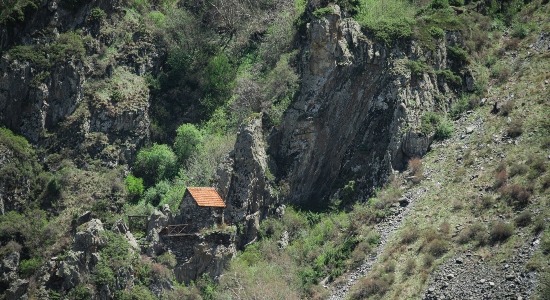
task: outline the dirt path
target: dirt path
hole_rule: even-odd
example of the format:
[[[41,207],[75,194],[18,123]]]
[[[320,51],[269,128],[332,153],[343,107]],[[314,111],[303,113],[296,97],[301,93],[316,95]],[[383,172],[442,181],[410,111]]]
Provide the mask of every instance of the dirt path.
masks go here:
[[[392,208],[395,214],[375,226],[375,230],[380,234],[380,242],[375,250],[361,266],[342,276],[345,278],[342,283],[329,287],[331,290],[331,296],[327,299],[332,300],[346,299],[347,296],[350,289],[358,279],[365,277],[369,272],[377,261],[379,257],[384,251],[388,241],[396,230],[400,227],[404,219],[413,207],[415,202],[426,192],[426,188],[412,188],[414,189],[407,190],[404,195],[400,200],[399,207]]]

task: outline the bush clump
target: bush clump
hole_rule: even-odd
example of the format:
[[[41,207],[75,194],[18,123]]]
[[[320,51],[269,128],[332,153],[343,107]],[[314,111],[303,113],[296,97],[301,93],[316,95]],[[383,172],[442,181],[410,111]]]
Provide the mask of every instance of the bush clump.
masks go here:
[[[438,140],[443,140],[449,138],[454,130],[452,123],[446,118],[436,113],[430,112],[424,114],[422,118],[420,132],[426,135],[434,134],[434,138]]]
[[[135,202],[136,201],[140,198],[144,191],[143,179],[141,178],[136,177],[130,174],[125,179],[125,185],[128,192],[128,195],[131,201]]]
[[[379,278],[374,278],[368,277],[363,279],[355,286],[354,290],[351,294],[350,299],[366,299],[372,296],[377,295],[381,297],[390,289],[390,282]]]
[[[30,276],[36,272],[42,263],[42,259],[38,257],[34,257],[26,260],[23,260],[20,262],[19,269],[20,274],[24,277],[26,277]]]
[[[494,243],[501,242],[506,240],[513,235],[514,231],[514,227],[512,224],[503,222],[501,221],[497,221],[493,223],[492,222],[489,235],[490,239],[491,242]]]
[[[142,149],[138,152],[134,166],[134,173],[143,179],[146,186],[150,186],[159,181],[172,178],[176,175],[177,169],[177,157],[169,146],[162,144],[154,144],[153,146]]]
[[[519,119],[514,119],[513,121],[508,124],[506,131],[506,135],[511,138],[515,138],[520,136],[523,132],[523,122]]]
[[[467,227],[460,232],[457,238],[457,242],[461,244],[465,244],[471,241],[475,241],[477,244],[477,246],[482,246],[488,243],[488,234],[486,228],[480,223],[475,223],[468,227]]]
[[[317,9],[313,12],[314,17],[320,18],[330,14],[334,13],[334,11],[332,7],[325,7]]]
[[[518,184],[512,184],[503,186],[499,189],[500,193],[504,200],[506,200],[508,204],[513,206],[517,208],[522,208],[528,205],[530,198],[532,194],[531,190]]]
[[[413,32],[412,28],[415,22],[414,19],[415,11],[414,7],[405,1],[401,0],[390,0],[386,1],[370,0],[362,0],[355,19],[362,25],[373,32],[377,38],[388,44],[399,39],[410,38]]]
[[[426,248],[427,253],[437,258],[440,257],[445,254],[448,250],[448,244],[444,241],[441,239],[435,239],[428,243],[428,244]]]
[[[516,217],[515,220],[516,225],[520,227],[525,227],[531,224],[532,220],[533,219],[532,214],[529,210],[525,210]]]
[[[187,159],[197,151],[203,138],[202,134],[196,126],[192,124],[182,124],[176,131],[176,137],[174,141],[174,151],[177,156],[180,163],[184,163]]]

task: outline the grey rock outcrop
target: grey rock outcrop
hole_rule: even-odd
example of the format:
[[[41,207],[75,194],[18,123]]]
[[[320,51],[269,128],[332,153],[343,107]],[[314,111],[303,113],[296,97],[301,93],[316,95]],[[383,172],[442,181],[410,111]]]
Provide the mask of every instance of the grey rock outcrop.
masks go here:
[[[20,257],[20,252],[11,252],[4,256],[0,262],[0,285],[10,286],[8,285],[18,279],[18,273],[17,273],[19,265]]]
[[[199,278],[202,274],[206,274],[215,279],[221,274],[227,266],[229,262],[236,254],[236,249],[234,235],[229,233],[214,233],[212,234],[195,236],[193,241],[192,254],[189,258],[183,262],[178,264],[174,270],[177,281],[188,283]]]
[[[17,279],[11,283],[9,289],[6,290],[5,295],[5,299],[8,300],[24,300],[28,299],[28,297],[26,293],[29,285],[29,281],[27,280],[21,279]]]
[[[64,255],[63,260],[53,260],[50,262],[49,269],[44,276],[42,276],[43,281],[42,285],[47,285],[56,284],[60,285],[63,290],[68,290],[73,288],[84,281],[94,269],[100,259],[99,248],[105,245],[106,241],[102,238],[101,234],[104,230],[102,222],[98,219],[92,219],[80,226],[74,237],[73,248]]]
[[[121,8],[119,1],[94,0],[80,6],[76,9],[70,9],[58,1],[41,1],[35,11],[29,10],[25,17],[28,21],[23,24],[7,24],[0,29],[0,50],[5,51],[15,44],[29,46],[22,52],[35,54],[31,47],[49,45],[56,42],[62,33],[78,30],[89,40],[85,43],[86,57],[74,57],[52,65],[44,65],[39,62],[11,55],[10,51],[2,52],[0,59],[0,123],[26,138],[33,143],[54,152],[64,149],[70,157],[84,160],[88,157],[102,160],[108,167],[132,161],[136,151],[149,138],[149,91],[142,76],[160,68],[162,50],[146,35],[141,35],[129,45],[122,47],[119,54],[106,64],[98,63],[97,56],[113,42],[113,33],[108,29],[119,21]],[[122,99],[99,101],[93,96],[98,84],[112,81],[118,69],[134,76],[123,76],[127,84],[135,85],[130,96]],[[112,14],[112,18],[104,20],[103,24],[95,23],[89,17],[92,8],[100,8]]]
[[[271,172],[268,168],[268,158],[262,128],[262,118],[253,119],[248,125],[242,127],[238,134],[234,150],[228,157],[218,171],[217,176],[218,189],[227,206],[225,210],[225,220],[230,224],[246,224],[239,236],[239,244],[244,245],[256,239],[260,220],[265,217],[269,210],[274,208],[278,201],[276,196],[266,177]]]
[[[113,225],[112,231],[116,233],[124,235],[124,236],[130,245],[133,249],[139,252],[140,248],[137,241],[133,235],[130,231],[128,225],[127,226],[121,218],[120,220],[116,221]]]
[[[338,7],[333,5],[333,12],[308,24],[308,44],[302,52],[302,83],[298,98],[285,113],[280,128],[270,139],[270,151],[277,164],[277,177],[288,182],[290,189],[288,200],[294,203],[308,203],[321,206],[325,205],[332,194],[351,180],[357,181],[358,198],[363,198],[385,182],[393,169],[403,169],[410,157],[425,155],[432,138],[418,134],[422,115],[427,111],[446,110],[451,101],[435,101],[442,98],[454,99],[453,87],[435,73],[413,74],[406,64],[411,60],[423,60],[437,71],[452,67],[446,55],[446,46],[460,43],[460,36],[452,32],[432,50],[425,50],[413,41],[398,41],[391,47],[375,41],[361,32],[361,28],[354,20],[342,18]]]
[[[73,246],[73,250],[87,252],[91,253],[97,251],[98,247],[102,246],[105,242],[100,235],[104,230],[102,222],[98,219],[93,219],[88,222],[82,225],[84,228],[76,233],[74,242]]]
[[[145,252],[150,256],[155,256],[160,254],[165,251],[165,246],[160,237],[160,232],[168,225],[173,221],[172,215],[169,207],[165,206],[161,211],[155,210],[148,220],[147,227],[147,233],[146,240],[148,244],[146,245]]]

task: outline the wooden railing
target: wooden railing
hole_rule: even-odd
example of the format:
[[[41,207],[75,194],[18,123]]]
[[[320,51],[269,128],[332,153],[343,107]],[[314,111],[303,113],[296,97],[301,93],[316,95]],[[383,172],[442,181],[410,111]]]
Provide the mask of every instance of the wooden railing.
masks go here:
[[[160,234],[164,236],[180,236],[193,235],[189,232],[189,228],[188,224],[178,224],[176,225],[168,225],[163,229],[161,230]]]

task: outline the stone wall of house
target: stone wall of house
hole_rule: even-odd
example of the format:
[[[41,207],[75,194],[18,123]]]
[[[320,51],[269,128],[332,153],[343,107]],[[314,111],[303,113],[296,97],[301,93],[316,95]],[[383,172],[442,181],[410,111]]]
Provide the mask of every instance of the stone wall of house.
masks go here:
[[[218,223],[219,217],[218,218],[219,213],[216,208],[206,207],[199,207],[194,200],[187,192],[180,207],[180,211],[178,215],[175,219],[176,223],[174,224],[188,224],[189,233],[190,232],[194,233],[199,231],[204,228],[209,228]]]

